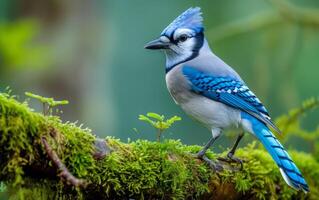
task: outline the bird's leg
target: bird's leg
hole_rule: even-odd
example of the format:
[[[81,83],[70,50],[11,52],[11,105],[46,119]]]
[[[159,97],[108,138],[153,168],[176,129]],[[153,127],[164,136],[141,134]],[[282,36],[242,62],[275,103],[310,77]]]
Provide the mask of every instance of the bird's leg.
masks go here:
[[[202,158],[205,154],[206,152],[210,147],[216,140],[217,138],[212,137],[203,148],[203,149],[198,152],[197,155],[198,158]]]
[[[240,141],[243,137],[244,136],[244,132],[241,132],[238,136],[232,148],[227,155],[227,157],[232,158],[234,155]]]
[[[241,132],[238,136],[233,146],[229,152],[228,151],[227,158],[218,158],[218,160],[219,160],[227,162],[235,162],[240,164],[240,169],[244,168],[243,167],[243,163],[242,160],[234,156],[236,150],[240,141],[243,137],[244,136],[244,132]]]
[[[205,155],[206,152],[210,147],[216,140],[218,137],[219,136],[215,137],[213,136],[203,148],[203,149],[196,154],[195,157],[200,159],[204,161],[215,171],[221,171],[223,169],[221,165],[216,162],[215,162],[211,160],[206,156]]]

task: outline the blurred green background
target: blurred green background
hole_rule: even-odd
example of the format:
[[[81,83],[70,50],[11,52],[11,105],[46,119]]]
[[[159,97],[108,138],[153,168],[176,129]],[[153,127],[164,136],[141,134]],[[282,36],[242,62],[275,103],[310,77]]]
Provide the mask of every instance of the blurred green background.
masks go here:
[[[294,1],[270,0],[197,0],[179,1],[163,0],[159,1],[137,0],[132,1],[124,0],[91,1],[81,0],[0,0],[0,87],[3,92],[8,85],[21,100],[25,99],[24,92],[28,91],[45,96],[69,100],[70,104],[63,107],[62,118],[66,121],[78,121],[89,127],[99,136],[114,136],[124,140],[141,138],[155,140],[156,136],[153,129],[138,119],[138,115],[153,111],[170,117],[176,115],[184,118],[165,133],[164,137],[180,139],[187,144],[204,144],[210,136],[210,132],[186,116],[170,97],[165,85],[164,56],[161,52],[153,52],[142,49],[145,43],[157,37],[170,22],[183,11],[192,6],[200,6],[203,12],[206,35],[214,52],[230,65],[234,67],[250,87],[264,103],[274,118],[301,104],[304,99],[318,96],[319,54],[319,1],[315,0]],[[314,129],[318,122],[319,112],[312,112],[302,124],[305,128]],[[225,145],[233,143],[226,137],[222,137],[218,144]],[[36,110],[41,111],[41,104],[31,101],[32,105]],[[304,149],[303,145],[297,145],[297,149]]]

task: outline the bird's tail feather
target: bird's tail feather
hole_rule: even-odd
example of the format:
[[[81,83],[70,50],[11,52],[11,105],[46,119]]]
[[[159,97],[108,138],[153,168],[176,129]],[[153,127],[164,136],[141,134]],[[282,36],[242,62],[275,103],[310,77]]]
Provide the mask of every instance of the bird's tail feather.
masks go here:
[[[281,144],[269,129],[267,126],[258,121],[260,124],[256,126],[254,126],[254,131],[257,138],[259,139],[270,154],[280,169],[280,171],[284,179],[288,185],[298,190],[302,190],[305,192],[309,192],[309,188],[305,180],[301,174],[299,170],[287,152]]]

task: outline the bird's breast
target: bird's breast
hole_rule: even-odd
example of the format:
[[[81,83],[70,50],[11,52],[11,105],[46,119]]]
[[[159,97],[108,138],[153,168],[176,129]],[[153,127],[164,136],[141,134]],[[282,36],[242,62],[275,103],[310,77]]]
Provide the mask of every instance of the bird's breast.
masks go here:
[[[167,87],[172,97],[177,104],[179,104],[184,111],[193,118],[202,123],[209,128],[216,127],[223,128],[227,128],[233,126],[238,126],[240,119],[240,111],[232,108],[224,104],[207,98],[199,94],[194,93],[191,88],[187,79],[183,74],[181,70],[182,66],[177,66],[166,74],[166,79]]]
[[[190,100],[192,94],[191,93],[190,89],[191,89],[186,78],[182,73],[181,68],[182,70],[182,66],[176,66],[166,74],[166,83],[168,90],[175,102],[175,103],[180,104],[184,103]]]

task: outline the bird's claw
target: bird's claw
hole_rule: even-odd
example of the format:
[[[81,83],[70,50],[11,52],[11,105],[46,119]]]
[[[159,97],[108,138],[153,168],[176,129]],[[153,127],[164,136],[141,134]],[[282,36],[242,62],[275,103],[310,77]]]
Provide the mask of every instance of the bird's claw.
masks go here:
[[[220,163],[216,162],[215,162],[211,160],[206,156],[200,153],[196,154],[192,154],[192,156],[198,159],[200,159],[206,163],[206,165],[207,163],[209,167],[213,169],[214,172],[218,172],[223,170],[223,166]]]
[[[240,169],[240,172],[243,168],[243,161],[240,159],[236,157],[231,153],[229,153],[228,152],[227,157],[222,157],[216,158],[220,161],[230,163],[236,163],[240,165],[239,171]]]
[[[206,156],[203,156],[199,159],[201,159],[209,165],[214,171],[214,172],[218,172],[223,170],[223,167],[220,163],[216,162],[215,162],[211,160]]]

